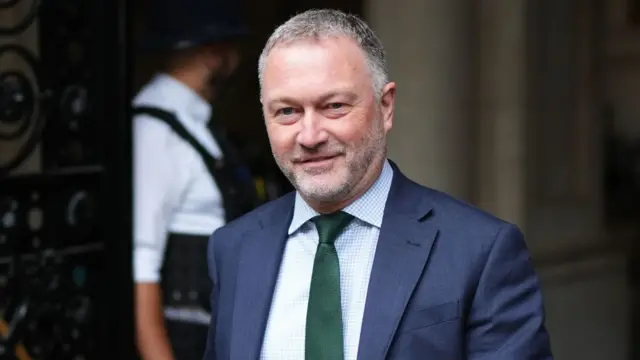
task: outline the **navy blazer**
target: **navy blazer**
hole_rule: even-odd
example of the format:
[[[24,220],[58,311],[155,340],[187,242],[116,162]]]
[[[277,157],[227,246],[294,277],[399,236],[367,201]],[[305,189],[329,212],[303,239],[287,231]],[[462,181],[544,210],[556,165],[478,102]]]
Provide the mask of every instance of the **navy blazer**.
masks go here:
[[[357,360],[411,359],[536,360],[552,359],[549,337],[544,324],[545,317],[539,280],[535,272],[521,232],[517,227],[442,193],[419,185],[406,178],[394,164],[394,177],[386,205],[368,289]],[[290,193],[217,230],[210,238],[208,256],[210,275],[215,289],[211,295],[212,316],[204,360],[254,360],[259,358],[273,293],[294,208],[294,194]]]

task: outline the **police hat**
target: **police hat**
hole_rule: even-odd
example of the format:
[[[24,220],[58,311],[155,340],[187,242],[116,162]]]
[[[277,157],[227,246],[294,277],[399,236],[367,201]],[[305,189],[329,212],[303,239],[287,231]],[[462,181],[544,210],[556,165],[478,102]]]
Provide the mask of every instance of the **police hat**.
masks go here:
[[[249,35],[249,31],[244,21],[239,4],[240,0],[152,0],[147,19],[147,27],[139,45],[144,50],[157,51],[177,50],[205,44],[227,42],[242,39]]]

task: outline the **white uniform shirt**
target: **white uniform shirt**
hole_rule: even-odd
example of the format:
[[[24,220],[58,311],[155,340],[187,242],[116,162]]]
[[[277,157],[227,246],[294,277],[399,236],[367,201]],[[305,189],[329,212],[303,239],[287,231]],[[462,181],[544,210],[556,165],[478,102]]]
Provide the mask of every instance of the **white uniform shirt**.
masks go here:
[[[318,214],[298,194],[295,200],[294,213],[289,229],[289,237],[286,243],[269,315],[260,360],[299,360],[305,358],[305,332],[306,318],[313,265],[318,242],[318,234],[314,223],[310,220]],[[343,318],[345,360],[355,360],[357,355],[370,275],[385,207],[393,176],[393,169],[386,161],[381,175],[370,189],[362,196],[343,210],[356,217],[336,239],[335,244],[339,259],[342,314]]]
[[[135,282],[159,282],[161,269],[168,233],[179,233],[209,236],[216,229],[226,223],[221,194],[200,156],[192,146],[175,133],[162,121],[147,115],[136,115],[133,122],[134,234],[134,246],[133,265]],[[134,106],[152,106],[173,112],[184,127],[216,158],[222,158],[221,150],[207,129],[211,111],[210,105],[188,87],[168,75],[157,76],[141,90],[134,100]]]

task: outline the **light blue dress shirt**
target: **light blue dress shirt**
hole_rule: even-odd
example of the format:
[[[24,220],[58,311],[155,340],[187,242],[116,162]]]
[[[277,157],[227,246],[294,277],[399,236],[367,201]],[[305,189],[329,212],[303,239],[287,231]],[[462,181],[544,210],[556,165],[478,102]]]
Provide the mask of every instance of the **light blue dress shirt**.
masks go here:
[[[318,215],[300,196],[296,194],[294,213],[289,229],[289,237],[285,247],[268,320],[261,355],[262,360],[304,360],[306,314],[313,264],[318,243],[318,235],[314,223],[309,220]],[[345,360],[356,360],[369,280],[386,202],[393,178],[393,170],[386,160],[381,175],[366,193],[343,210],[356,217],[337,239],[335,244],[340,262],[341,296],[344,332]]]

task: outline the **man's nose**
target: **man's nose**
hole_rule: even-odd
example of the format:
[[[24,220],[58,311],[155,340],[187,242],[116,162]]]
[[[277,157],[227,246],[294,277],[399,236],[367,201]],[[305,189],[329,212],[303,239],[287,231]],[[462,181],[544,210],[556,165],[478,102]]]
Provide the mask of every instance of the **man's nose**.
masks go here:
[[[306,112],[301,122],[302,128],[298,134],[297,141],[299,144],[307,148],[315,148],[325,143],[328,139],[328,135],[322,125],[323,120],[321,116],[314,112]]]

